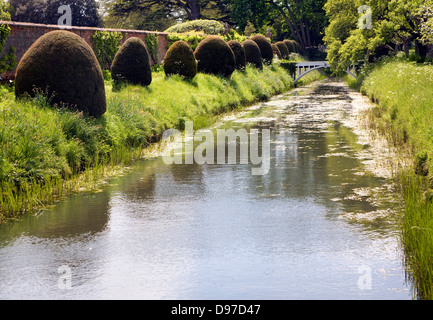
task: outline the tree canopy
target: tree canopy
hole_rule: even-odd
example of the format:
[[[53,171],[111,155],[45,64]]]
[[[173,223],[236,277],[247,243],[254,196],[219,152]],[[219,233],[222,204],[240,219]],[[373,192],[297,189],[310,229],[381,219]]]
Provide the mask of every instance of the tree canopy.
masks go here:
[[[102,0],[108,9],[104,22],[111,27],[129,27],[139,29],[165,30],[170,26],[180,22],[202,19],[215,20],[225,23],[239,31],[248,34],[259,32],[266,34],[268,29],[271,29],[274,40],[283,40],[290,37],[294,39],[304,47],[310,47],[322,43],[323,31],[327,23],[327,17],[323,8],[325,0],[285,0],[281,1],[273,0],[138,0]]]
[[[328,0],[325,5],[325,10],[330,22],[325,32],[324,40],[328,48],[328,59],[335,70],[343,70],[350,64],[359,60],[368,60],[378,47],[387,45],[393,48],[401,49],[409,55],[409,46],[413,42],[419,55],[424,57],[427,53],[427,43],[433,40],[432,31],[433,23],[432,0]],[[369,20],[367,25],[365,18]]]
[[[64,14],[58,12],[59,7],[63,5],[68,5],[71,7],[72,15],[72,26],[79,26],[96,27],[101,26],[101,19],[98,12],[98,3],[94,0],[9,0],[9,3],[13,9],[14,12],[12,16],[13,21],[27,22],[47,24],[57,24],[59,18]]]
[[[326,0],[285,0],[281,1],[269,0],[226,0],[229,2],[233,19],[243,31],[250,21],[256,29],[260,29],[264,26],[279,28],[281,38],[276,40],[282,40],[287,35],[294,39],[305,48],[322,43],[323,31],[327,23],[327,19],[323,7]]]

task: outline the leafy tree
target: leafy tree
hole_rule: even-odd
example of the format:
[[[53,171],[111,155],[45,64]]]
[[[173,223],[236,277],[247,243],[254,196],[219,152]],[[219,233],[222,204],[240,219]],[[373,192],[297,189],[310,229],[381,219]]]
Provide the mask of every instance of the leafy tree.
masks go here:
[[[116,54],[121,46],[123,35],[119,32],[100,31],[96,31],[91,38],[93,46],[93,50],[100,64],[102,70],[110,70],[111,66]]]
[[[393,0],[389,2],[388,9],[388,13],[381,25],[382,29],[381,31],[384,35],[384,38],[391,39],[394,43],[403,45],[405,53],[409,55],[409,42],[414,40],[418,51],[423,45],[419,42],[421,34],[421,29],[419,9],[425,1],[423,0]]]
[[[16,64],[15,61],[15,48],[11,47],[8,52],[8,53],[2,56],[0,54],[0,74],[6,71],[8,71],[13,70]],[[1,23],[0,28],[0,53],[2,52],[4,47],[6,43],[6,41],[10,34],[10,28],[6,25]]]
[[[167,17],[171,17],[178,20],[193,20],[202,19],[225,20],[229,19],[229,13],[225,1],[221,0],[114,0],[111,6],[110,15],[124,16],[128,16],[132,14],[138,14],[146,16],[150,13],[159,12],[159,14]]]
[[[0,0],[0,20],[5,21],[10,21],[11,19],[11,13],[12,9],[8,2],[3,1],[5,0]]]
[[[10,0],[10,4],[14,10],[12,20],[16,21],[49,24],[57,24],[58,20],[63,14],[58,12],[59,7],[63,5],[68,5],[71,7],[72,15],[72,26],[81,26],[94,27],[101,26],[101,19],[98,12],[98,3],[94,0]]]
[[[420,17],[421,25],[421,32],[422,38],[423,40],[428,42],[433,43],[433,0],[427,0],[424,4],[419,7],[418,13]]]
[[[271,0],[227,0],[230,4],[233,19],[243,31],[250,21],[256,29],[260,29],[264,26],[271,25],[281,17],[285,23],[290,36],[298,42],[305,48],[321,42],[323,28],[327,25],[327,20],[323,6],[326,0],[285,0],[281,1]]]
[[[13,21],[27,22],[38,23],[45,23],[44,15],[45,11],[47,5],[46,0],[9,0],[9,3],[13,9],[14,13],[12,16]]]
[[[328,59],[335,70],[343,70],[352,62],[359,60],[368,60],[378,47],[382,47],[387,44],[394,45],[402,45],[405,52],[409,54],[409,43],[414,41],[418,53],[422,56],[426,54],[426,46],[421,42],[422,38],[422,7],[426,0],[328,0],[325,7],[330,23],[325,32],[325,42],[328,47]],[[367,28],[360,28],[359,22],[364,14],[362,8],[363,4],[371,8],[371,25]],[[427,14],[425,20],[427,25],[429,19]],[[432,9],[427,8],[427,12]],[[428,27],[425,30],[427,34]]]
[[[170,15],[170,11],[162,3],[155,1],[154,4],[144,7],[135,6],[135,4],[131,3],[129,4],[121,3],[117,0],[105,0],[103,3],[103,22],[105,27],[128,29],[149,30],[165,30],[176,23],[176,20],[174,16]]]
[[[3,55],[0,55],[0,69],[0,74],[6,71],[13,70],[16,64],[15,61],[15,48],[11,47],[7,53]],[[5,21],[11,21],[11,13],[12,9],[10,5],[6,2],[4,0],[0,0],[0,20]],[[0,24],[0,54],[1,54],[4,48],[6,41],[10,34],[10,28],[4,24]]]

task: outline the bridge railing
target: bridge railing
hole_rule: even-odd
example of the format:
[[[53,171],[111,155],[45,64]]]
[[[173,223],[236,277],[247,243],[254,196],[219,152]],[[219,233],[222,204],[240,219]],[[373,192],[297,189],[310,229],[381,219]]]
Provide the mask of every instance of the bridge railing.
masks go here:
[[[328,61],[309,61],[307,62],[302,62],[298,63],[295,65],[296,69],[294,76],[294,82],[295,84],[304,76],[312,71],[324,68],[330,68]],[[357,80],[356,73],[356,68],[357,64],[353,64],[347,68],[346,73],[353,77]]]

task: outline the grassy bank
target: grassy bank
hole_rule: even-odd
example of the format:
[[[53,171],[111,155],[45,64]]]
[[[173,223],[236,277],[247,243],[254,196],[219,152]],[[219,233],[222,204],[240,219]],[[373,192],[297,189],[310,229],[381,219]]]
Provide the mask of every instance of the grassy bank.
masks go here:
[[[374,130],[378,131],[384,135],[412,162],[412,166],[402,168],[398,178],[405,200],[405,212],[402,223],[403,237],[403,244],[406,251],[406,262],[420,298],[425,299],[433,299],[433,206],[432,202],[433,174],[433,66],[429,64],[418,64],[400,56],[387,59],[364,69],[358,82],[351,82],[352,86],[358,88],[373,101],[377,104],[375,108],[369,112],[370,124]]]
[[[195,130],[212,125],[222,113],[265,100],[276,94],[284,92],[293,87],[293,81],[284,69],[275,64],[259,70],[249,67],[243,72],[236,71],[230,80],[210,75],[199,74],[192,80],[186,81],[177,76],[166,77],[163,72],[153,72],[153,83],[149,87],[127,86],[117,91],[113,91],[111,82],[106,82],[107,104],[107,112],[99,119],[88,118],[79,113],[60,108],[52,109],[45,97],[41,96],[25,101],[16,101],[12,88],[1,87],[0,124],[0,223],[18,217],[22,214],[52,203],[66,194],[96,185],[102,178],[117,172],[122,166],[140,157],[142,150],[159,139],[167,128],[183,129],[185,121],[193,120]],[[304,81],[311,81],[318,78],[317,72]]]

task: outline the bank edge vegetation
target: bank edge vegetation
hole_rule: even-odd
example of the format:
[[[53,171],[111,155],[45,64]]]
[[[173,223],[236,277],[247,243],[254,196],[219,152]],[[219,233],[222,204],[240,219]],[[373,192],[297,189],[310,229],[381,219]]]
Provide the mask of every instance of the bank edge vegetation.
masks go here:
[[[375,103],[375,107],[368,111],[368,123],[373,132],[378,132],[389,140],[393,146],[400,150],[403,157],[407,157],[411,165],[400,168],[396,173],[396,181],[404,197],[405,206],[402,221],[402,243],[406,253],[405,257],[409,271],[419,297],[423,299],[433,299],[433,172],[433,115],[432,111],[433,91],[433,66],[429,63],[417,63],[413,57],[409,58],[402,54],[392,57],[388,57],[367,66],[362,70],[358,81],[348,80],[351,86],[358,89]]]

